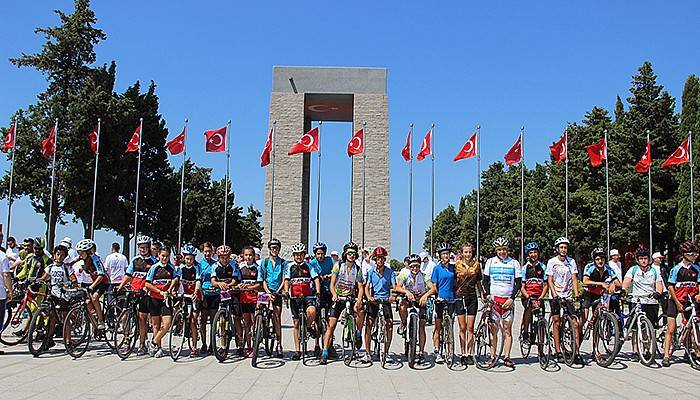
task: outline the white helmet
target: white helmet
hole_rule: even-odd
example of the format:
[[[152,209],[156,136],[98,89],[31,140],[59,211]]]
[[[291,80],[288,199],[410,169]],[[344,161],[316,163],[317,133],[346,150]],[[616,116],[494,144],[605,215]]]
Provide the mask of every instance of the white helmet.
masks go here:
[[[554,245],[555,248],[559,248],[557,247],[561,244],[565,244],[570,245],[570,244],[569,240],[565,237],[559,237],[559,238],[555,240]]]
[[[143,235],[139,235],[136,240],[137,246],[139,245],[146,244],[150,246],[151,244],[151,239],[149,236]]]
[[[76,250],[81,251],[91,251],[95,245],[95,242],[92,240],[87,238],[82,240],[81,240],[77,243],[76,248]]]
[[[506,247],[509,246],[509,240],[503,237],[498,237],[498,238],[494,240],[493,245],[494,248],[502,247]]]

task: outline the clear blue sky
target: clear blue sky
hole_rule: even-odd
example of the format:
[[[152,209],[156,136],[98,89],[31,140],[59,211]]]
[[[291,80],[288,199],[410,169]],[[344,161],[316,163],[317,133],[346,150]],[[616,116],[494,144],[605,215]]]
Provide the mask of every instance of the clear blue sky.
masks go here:
[[[482,124],[482,165],[499,160],[515,139],[522,124],[526,127],[525,155],[529,165],[548,159],[548,144],[557,139],[568,122],[579,121],[595,104],[612,110],[616,94],[627,98],[630,79],[644,60],[651,60],[661,83],[680,101],[682,86],[689,73],[700,73],[700,53],[697,45],[700,34],[700,8],[696,1],[584,2],[428,2],[392,1],[316,2],[190,2],[125,0],[116,2],[94,1],[99,26],[109,37],[97,47],[98,63],[118,62],[117,89],[122,90],[137,80],[157,82],[161,111],[173,136],[178,133],[186,116],[190,121],[189,151],[196,164],[213,167],[218,178],[225,172],[224,157],[204,154],[203,130],[222,126],[232,118],[232,178],[237,204],[263,207],[264,170],[259,167],[259,156],[266,137],[272,65],[375,66],[388,68],[389,83],[392,256],[402,258],[407,249],[407,166],[400,155],[409,123],[415,123],[417,137],[436,123],[437,212],[476,186],[476,163],[471,160],[453,163],[452,158],[477,124]],[[41,74],[29,69],[17,70],[6,59],[39,50],[43,39],[32,32],[36,26],[54,26],[58,21],[51,7],[71,11],[72,1],[33,1],[5,0],[0,5],[0,124],[7,126],[14,111],[31,103],[46,84]],[[334,249],[346,242],[349,199],[343,191],[331,192],[332,183],[348,185],[350,170],[344,148],[351,133],[350,124],[328,124],[323,133],[324,159],[339,158],[343,161],[323,169],[322,236]],[[430,221],[430,166],[428,161],[414,165],[414,249],[419,248]],[[44,231],[26,199],[15,203],[13,232],[19,238]],[[83,229],[71,224],[58,228],[58,236],[71,235],[76,242]],[[99,232],[97,237],[102,253],[115,237],[111,232]],[[5,222],[7,209],[3,206],[0,221]],[[182,162],[178,158],[171,160],[176,167]],[[10,165],[2,159],[0,169]]]

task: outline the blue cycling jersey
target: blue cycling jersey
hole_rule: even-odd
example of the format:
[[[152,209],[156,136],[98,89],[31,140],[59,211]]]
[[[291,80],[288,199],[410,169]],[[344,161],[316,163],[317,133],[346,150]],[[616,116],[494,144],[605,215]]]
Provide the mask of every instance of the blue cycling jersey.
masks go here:
[[[334,265],[334,260],[330,257],[326,256],[320,263],[315,256],[309,263],[312,269],[316,271],[317,275],[331,275]],[[321,287],[322,291],[326,293],[330,293],[330,277],[327,279],[322,279],[321,283]]]
[[[455,266],[451,264],[446,265],[439,263],[434,268],[430,279],[437,289],[437,297],[449,301],[453,301],[454,299]]]
[[[273,262],[269,256],[261,262],[260,272],[257,279],[258,282],[266,282],[269,289],[274,292],[278,290],[282,285],[287,267],[287,263],[283,258],[278,258]]]
[[[202,291],[204,295],[214,295],[218,293],[218,289],[212,289],[211,279],[213,275],[215,266],[217,263],[217,261],[213,259],[209,260],[203,259],[200,264],[200,275],[202,282]]]
[[[373,298],[381,300],[388,300],[391,292],[392,287],[396,284],[396,278],[393,272],[390,268],[385,266],[381,276],[375,265],[368,273],[367,284],[372,288]]]

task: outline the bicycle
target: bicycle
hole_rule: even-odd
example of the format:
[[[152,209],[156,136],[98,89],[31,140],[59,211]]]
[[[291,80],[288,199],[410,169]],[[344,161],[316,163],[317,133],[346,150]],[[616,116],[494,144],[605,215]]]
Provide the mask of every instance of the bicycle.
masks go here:
[[[192,315],[194,303],[194,295],[184,294],[178,298],[176,304],[181,306],[175,314],[172,320],[172,324],[169,331],[168,338],[168,346],[171,357],[173,361],[177,361],[180,357],[184,349],[186,342],[190,353],[196,348],[196,344],[192,342]],[[198,327],[199,319],[197,319],[195,328],[198,333]]]
[[[76,304],[72,306],[65,318],[63,329],[63,335],[66,352],[75,359],[82,357],[88,349],[91,339],[100,340],[104,341],[112,349],[114,349],[113,344],[108,338],[106,329],[99,329],[95,310],[89,308],[87,303],[90,299],[90,295],[86,289],[80,288],[76,290]]]
[[[573,303],[572,300],[558,297],[553,301],[558,301],[560,306],[559,317],[559,335],[560,349],[564,359],[565,364],[570,367],[573,365],[580,353],[580,342],[577,344],[578,330],[578,317],[570,312],[569,307]],[[550,338],[554,341],[553,318],[551,314],[548,323],[550,334]]]
[[[440,347],[439,352],[443,357],[446,365],[449,370],[454,366],[454,321],[449,307],[454,304],[438,297],[435,301],[435,305],[441,304],[443,308],[441,327],[439,338]]]
[[[123,360],[127,359],[131,354],[135,348],[139,335],[139,319],[138,302],[147,295],[143,291],[136,292],[129,290],[125,292],[124,298],[117,301],[123,301],[124,306],[116,322],[113,332],[113,345],[119,358]],[[150,322],[147,322],[147,332],[149,329]]]
[[[532,317],[530,322],[528,335],[530,340],[525,341],[523,336],[525,332],[522,331],[519,339],[521,351],[523,358],[527,358],[530,354],[532,344],[536,345],[538,353],[538,361],[542,370],[546,369],[549,364],[551,356],[551,339],[545,315],[544,305],[545,299],[534,299],[531,297],[527,299],[526,306],[530,308]]]
[[[5,317],[6,321],[0,334],[0,343],[9,346],[14,346],[25,341],[28,333],[28,329],[34,312],[38,309],[41,302],[47,297],[46,293],[48,289],[45,283],[40,282],[32,283],[25,282],[15,285],[13,297],[22,299],[18,301],[14,300],[6,304]],[[32,286],[39,286],[38,290],[32,290]]]
[[[307,318],[308,318],[306,309],[308,308],[309,304],[306,304],[304,297],[294,297],[290,298],[290,303],[293,301],[298,301],[302,302],[302,307],[300,307],[299,313],[298,334],[300,343],[301,351],[301,357],[302,363],[306,362],[307,357],[308,347],[307,341],[312,338],[312,336],[308,329],[307,322]]]
[[[417,350],[420,344],[419,339],[419,334],[420,322],[418,305],[418,301],[408,302],[408,308],[406,322],[406,327],[403,334],[404,340],[405,355],[409,365],[409,367],[413,369],[415,367]]]
[[[375,299],[374,304],[376,304],[378,308],[378,312],[373,324],[371,336],[373,347],[373,353],[379,356],[382,367],[385,367],[387,362],[388,348],[388,338],[386,330],[386,322],[384,312],[384,304],[389,304],[389,300],[383,300]]]
[[[240,309],[236,303],[234,306],[234,299],[237,299],[232,295],[237,291],[233,290],[222,290],[220,293],[220,301],[219,308],[214,318],[211,323],[211,345],[215,346],[214,355],[219,362],[225,361],[228,357],[230,346],[232,339],[236,338],[237,334],[233,318],[234,314],[233,307]]]
[[[341,314],[339,320],[340,324],[343,326],[341,338],[341,343],[343,354],[344,365],[349,366],[356,357],[357,355],[357,347],[356,328],[354,309],[355,300],[351,297],[339,297],[337,301],[345,302],[345,308]]]
[[[613,294],[603,293],[600,297],[591,304],[592,312],[590,317],[584,324],[582,329],[583,333],[583,340],[588,340],[593,332],[593,355],[597,364],[603,367],[607,367],[612,364],[621,344],[620,337],[620,324],[616,315],[610,311],[610,301],[618,297],[622,293],[618,291]],[[602,349],[605,353],[600,353]]]
[[[628,315],[622,314],[621,316],[622,322],[624,320],[621,339],[618,347],[614,353],[613,358],[618,354],[626,340],[633,340],[636,346],[640,362],[645,366],[649,366],[654,363],[656,352],[656,333],[653,325],[642,309],[641,299],[653,297],[651,296],[636,296],[628,295],[625,300],[630,304],[630,311]]]
[[[494,367],[502,354],[504,343],[504,334],[502,326],[494,319],[492,314],[494,303],[488,299],[484,299],[479,322],[475,331],[474,342],[475,352],[475,364],[478,369],[484,370],[488,370]]]
[[[678,334],[679,342],[683,347],[690,364],[693,369],[700,369],[700,320],[697,314],[697,305],[693,300],[687,307],[684,303],[684,311],[690,311],[691,313],[690,318],[682,321],[680,332]]]
[[[426,304],[426,323],[427,325],[431,325],[433,324],[434,304],[435,300],[434,296],[431,296],[427,299]]]
[[[277,340],[276,332],[272,318],[272,311],[270,308],[271,296],[264,292],[259,292],[257,296],[257,303],[253,326],[253,341],[251,365],[257,368],[259,348],[263,343],[265,352],[268,357],[272,356],[272,351]]]

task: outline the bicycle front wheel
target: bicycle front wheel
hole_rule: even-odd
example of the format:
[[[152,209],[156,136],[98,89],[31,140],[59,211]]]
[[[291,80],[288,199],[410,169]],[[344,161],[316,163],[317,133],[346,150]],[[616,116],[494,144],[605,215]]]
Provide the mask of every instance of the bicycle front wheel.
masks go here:
[[[226,309],[219,309],[215,315],[214,319],[212,320],[211,335],[211,345],[214,346],[214,355],[219,362],[225,361],[228,357],[232,335],[232,328],[230,325],[230,315]]]
[[[186,335],[187,325],[190,321],[186,321],[184,312],[181,310],[174,315],[168,336],[168,346],[170,355],[173,361],[177,361],[180,357],[184,348],[185,342],[189,341]]]
[[[407,345],[407,360],[410,368],[415,368],[416,355],[418,343],[418,339],[419,317],[416,313],[410,313],[408,322],[407,326],[409,339]]]
[[[35,357],[37,357],[46,350],[46,345],[50,339],[48,336],[48,330],[49,315],[47,311],[43,310],[39,310],[34,313],[30,322],[28,331],[27,342],[30,353]]]
[[[0,333],[0,343],[1,343],[7,346],[14,346],[25,340],[28,332],[28,328],[32,317],[32,313],[28,307],[24,307],[20,301],[13,301],[6,304],[6,310],[4,327]]]
[[[700,354],[700,325],[699,320],[695,319],[687,324],[689,325],[683,341],[683,346],[691,367],[695,369],[700,369],[700,357],[697,355]]]
[[[254,330],[253,335],[254,335],[252,351],[251,364],[253,367],[257,367],[258,354],[260,346],[266,331],[265,329],[262,312],[255,315]]]
[[[501,326],[494,321],[490,320],[487,322],[481,323],[476,331],[474,340],[476,364],[477,368],[484,370],[489,370],[496,364],[502,352],[504,342],[500,339],[503,335]]]
[[[113,339],[112,341],[117,354],[121,360],[125,360],[133,352],[138,336],[138,320],[136,314],[133,309],[127,308],[122,311],[116,322],[113,334]]]
[[[620,347],[620,340],[618,319],[612,313],[606,312],[600,314],[594,327],[595,333],[594,349],[596,356],[596,360],[597,364],[603,367],[607,367],[611,365]]]
[[[355,341],[354,324],[354,320],[352,316],[348,315],[346,319],[345,324],[343,328],[342,340],[343,360],[345,365],[349,367],[352,362],[356,351]]]
[[[641,315],[637,322],[636,337],[637,349],[640,360],[641,363],[646,366],[650,366],[654,363],[656,352],[656,334],[655,329],[652,323],[645,315]]]
[[[63,337],[67,353],[76,359],[82,357],[88,348],[91,334],[90,329],[91,329],[87,306],[80,305],[71,309],[68,313],[64,322]]]
[[[578,354],[578,348],[576,338],[576,321],[573,316],[563,317],[561,321],[560,332],[560,344],[565,363],[567,366],[571,367],[574,363]]]
[[[537,323],[537,338],[538,360],[541,368],[546,369],[549,365],[551,354],[551,339],[550,335],[548,331],[548,324],[544,319],[540,319]]]
[[[453,368],[455,362],[454,357],[454,330],[452,317],[448,314],[443,318],[442,325],[442,340],[443,354],[445,358],[445,364],[449,370]]]

